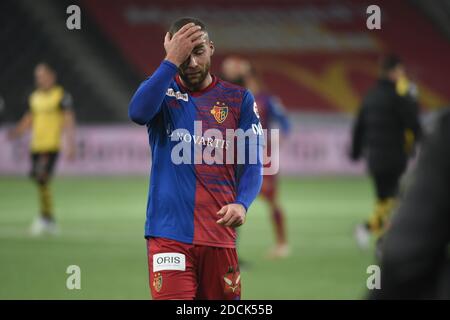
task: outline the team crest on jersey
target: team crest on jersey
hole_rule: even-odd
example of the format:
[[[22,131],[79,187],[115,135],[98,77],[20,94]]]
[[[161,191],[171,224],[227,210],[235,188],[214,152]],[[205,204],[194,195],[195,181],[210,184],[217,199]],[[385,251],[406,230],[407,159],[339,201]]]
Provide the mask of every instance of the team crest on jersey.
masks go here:
[[[219,123],[223,123],[226,119],[228,115],[228,110],[229,110],[228,106],[225,105],[225,103],[216,102],[216,103],[211,110],[211,114],[214,116],[215,120]]]
[[[223,280],[224,278],[225,285],[224,289],[225,293],[231,293],[239,295],[240,293],[241,286],[240,279],[240,275],[239,268],[235,268],[231,266],[228,268],[228,272],[224,275]]]
[[[160,292],[160,289],[161,291],[163,281],[162,276],[160,272],[154,274],[153,285],[153,286],[156,291],[156,292]]]

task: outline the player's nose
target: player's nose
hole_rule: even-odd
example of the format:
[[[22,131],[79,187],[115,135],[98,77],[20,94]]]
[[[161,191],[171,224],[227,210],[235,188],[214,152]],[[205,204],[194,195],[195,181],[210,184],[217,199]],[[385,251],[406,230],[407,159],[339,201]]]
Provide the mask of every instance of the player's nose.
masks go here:
[[[194,56],[191,55],[189,59],[189,62],[188,67],[197,67],[198,63],[197,65],[197,61]]]

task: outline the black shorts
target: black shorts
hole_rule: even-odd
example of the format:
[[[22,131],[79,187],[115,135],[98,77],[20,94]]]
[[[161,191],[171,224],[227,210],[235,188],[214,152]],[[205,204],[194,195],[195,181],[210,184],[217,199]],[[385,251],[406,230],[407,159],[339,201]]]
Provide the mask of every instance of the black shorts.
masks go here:
[[[52,175],[58,158],[59,152],[32,152],[31,155],[32,166],[30,174],[31,177],[39,180],[43,178],[50,178]]]
[[[403,173],[403,170],[392,170],[394,171],[376,172],[371,172],[371,174],[374,184],[377,196],[377,198],[381,200],[381,199],[392,198],[397,196],[399,191],[399,185],[400,179]]]

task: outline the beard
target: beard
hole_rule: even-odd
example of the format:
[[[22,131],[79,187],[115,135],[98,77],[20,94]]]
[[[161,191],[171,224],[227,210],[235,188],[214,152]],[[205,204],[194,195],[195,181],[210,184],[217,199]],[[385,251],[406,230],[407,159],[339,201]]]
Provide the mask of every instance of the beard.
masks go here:
[[[208,75],[210,67],[210,63],[207,63],[204,67],[204,68],[193,69],[181,68],[179,70],[179,75],[180,77],[183,81],[186,86],[192,91],[198,91],[201,87],[204,81]]]

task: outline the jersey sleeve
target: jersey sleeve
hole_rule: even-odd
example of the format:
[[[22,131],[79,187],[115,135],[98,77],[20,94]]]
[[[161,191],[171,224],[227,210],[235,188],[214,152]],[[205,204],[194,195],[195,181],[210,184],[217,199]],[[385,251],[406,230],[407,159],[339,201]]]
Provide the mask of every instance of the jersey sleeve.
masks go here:
[[[398,96],[398,111],[403,124],[404,128],[412,131],[414,135],[415,140],[419,140],[421,136],[422,131],[419,116],[419,107],[416,100],[414,100],[411,96],[407,95],[408,96]]]
[[[291,125],[283,105],[278,97],[274,96],[270,97],[268,105],[269,111],[270,116],[277,121],[280,125],[282,133],[287,134],[289,134],[291,127]]]
[[[247,89],[244,94],[239,122],[239,128],[246,132],[251,129],[251,137],[259,139],[251,139],[249,140],[264,144],[263,132],[262,127],[260,122],[260,118],[257,105],[253,96]]]
[[[257,105],[252,94],[248,90],[244,94],[243,102],[241,108],[241,114],[239,122],[239,128],[246,132],[248,137],[243,141],[237,143],[245,143],[245,160],[243,164],[238,165],[238,184],[237,197],[235,202],[241,204],[247,210],[256,197],[259,193],[262,185],[263,177],[262,154],[263,156],[264,137],[262,128],[260,123]]]
[[[365,132],[364,109],[363,105],[359,110],[353,125],[351,133],[351,141],[350,154],[350,158],[355,161],[359,159],[362,155],[363,149],[363,145]]]
[[[153,118],[158,114],[161,109],[167,90],[169,87],[173,78],[176,74],[178,70],[176,65],[166,60],[164,60],[155,72],[141,84],[130,101],[128,113],[131,120],[136,123],[142,125],[148,125]]]

